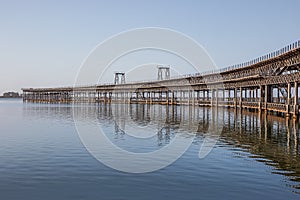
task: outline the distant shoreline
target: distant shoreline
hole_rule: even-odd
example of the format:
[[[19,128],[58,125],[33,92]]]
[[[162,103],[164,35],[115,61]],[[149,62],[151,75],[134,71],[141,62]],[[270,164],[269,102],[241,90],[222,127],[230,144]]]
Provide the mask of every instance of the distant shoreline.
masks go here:
[[[1,99],[21,99],[22,97],[21,96],[17,97],[8,97],[0,96]]]

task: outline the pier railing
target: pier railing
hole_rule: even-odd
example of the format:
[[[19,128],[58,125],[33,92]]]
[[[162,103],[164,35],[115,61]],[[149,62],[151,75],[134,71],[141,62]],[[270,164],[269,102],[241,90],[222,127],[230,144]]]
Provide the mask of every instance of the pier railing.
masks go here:
[[[300,40],[297,41],[286,46],[280,49],[262,56],[256,58],[249,61],[233,65],[219,69],[210,70],[208,71],[189,74],[175,76],[171,76],[169,80],[183,79],[184,78],[194,77],[205,76],[227,72],[234,70],[250,67],[250,66],[270,60],[288,53],[296,49],[300,48]],[[116,84],[112,83],[106,82],[106,83],[79,85],[78,85],[59,87],[60,89],[87,88],[95,87],[100,86],[112,86]],[[151,83],[155,82],[158,83],[168,81],[168,80],[161,80],[159,81],[155,79],[147,79],[149,80],[131,81],[125,83],[128,84],[138,84],[142,85],[146,83]],[[29,88],[25,88],[23,89],[27,89]],[[39,88],[42,89],[44,88]]]

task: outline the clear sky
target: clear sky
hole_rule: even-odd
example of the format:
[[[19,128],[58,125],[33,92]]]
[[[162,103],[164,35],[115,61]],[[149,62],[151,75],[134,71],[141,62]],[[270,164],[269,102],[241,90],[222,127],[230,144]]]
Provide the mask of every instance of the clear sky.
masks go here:
[[[210,0],[205,1],[197,0],[171,1],[163,0],[112,0],[102,1],[80,0],[66,1],[62,0],[54,1],[8,0],[0,2],[0,93],[7,91],[19,91],[23,87],[47,87],[73,84],[78,70],[82,62],[96,45],[110,36],[129,29],[145,27],[160,27],[173,29],[181,32],[193,38],[205,48],[216,63],[218,67],[224,67],[254,58],[282,47],[285,45],[300,39],[300,30],[299,26],[300,14],[300,0]]]

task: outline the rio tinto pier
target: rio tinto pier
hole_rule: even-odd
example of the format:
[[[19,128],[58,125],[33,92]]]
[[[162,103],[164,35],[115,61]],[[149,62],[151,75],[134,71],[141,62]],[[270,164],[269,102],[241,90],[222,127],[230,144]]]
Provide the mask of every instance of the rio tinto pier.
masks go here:
[[[113,84],[108,84],[74,87],[42,88],[23,88],[23,98],[24,102],[63,103],[134,103],[178,105],[205,106],[219,106],[254,110],[272,112],[280,115],[298,117],[299,113],[299,97],[298,93],[300,77],[300,40],[276,51],[244,63],[213,71],[202,73],[192,74],[174,78],[170,77],[169,67],[163,66],[158,66],[158,76],[156,81],[146,81],[127,83],[125,81],[125,73],[121,72],[115,73],[115,80]]]

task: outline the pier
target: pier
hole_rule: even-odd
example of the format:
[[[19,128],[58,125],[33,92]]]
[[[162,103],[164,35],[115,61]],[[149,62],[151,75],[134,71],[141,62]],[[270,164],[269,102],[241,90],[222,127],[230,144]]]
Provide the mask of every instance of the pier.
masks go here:
[[[241,110],[245,109],[270,112],[285,116],[292,116],[297,119],[299,112],[299,98],[300,64],[300,40],[276,51],[244,63],[231,66],[218,70],[194,74],[190,74],[179,77],[170,77],[169,67],[163,66],[158,66],[158,81],[125,82],[125,73],[116,71],[114,83],[110,84],[72,87],[48,88],[23,88],[23,98],[24,102],[63,103],[123,103],[127,104],[134,103],[156,104],[177,105],[228,107]]]

